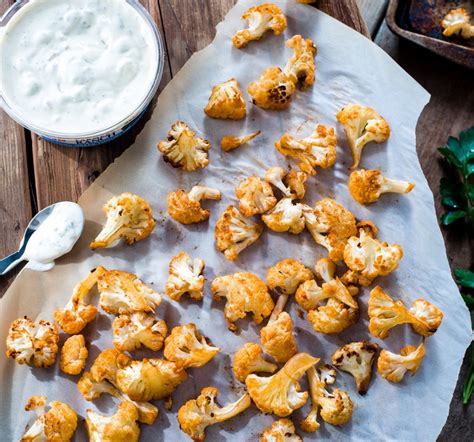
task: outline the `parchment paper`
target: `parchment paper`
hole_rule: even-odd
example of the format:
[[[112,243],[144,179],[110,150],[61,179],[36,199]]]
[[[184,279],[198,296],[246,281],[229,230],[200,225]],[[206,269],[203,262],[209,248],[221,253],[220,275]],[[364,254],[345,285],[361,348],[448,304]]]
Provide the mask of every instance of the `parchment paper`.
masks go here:
[[[426,340],[426,356],[418,373],[395,385],[374,374],[367,396],[358,396],[351,376],[340,372],[337,385],[348,390],[355,404],[353,419],[341,428],[323,424],[316,434],[301,433],[306,439],[365,440],[435,440],[445,421],[462,359],[471,338],[469,314],[452,279],[433,204],[433,198],[419,164],[415,148],[415,125],[430,96],[377,46],[353,30],[313,8],[291,2],[277,2],[287,11],[288,27],[283,36],[268,36],[240,51],[231,46],[231,35],[243,26],[240,16],[254,1],[241,1],[230,11],[224,22],[218,25],[214,43],[193,56],[162,93],[152,117],[132,147],[110,166],[79,200],[88,220],[81,241],[51,272],[37,273],[25,268],[2,299],[0,338],[3,351],[9,322],[20,316],[52,319],[52,309],[65,306],[75,284],[97,265],[134,272],[161,292],[167,277],[169,259],[181,250],[206,259],[205,275],[208,282],[203,303],[186,301],[179,304],[165,298],[156,315],[167,320],[169,327],[191,321],[223,351],[203,369],[189,369],[189,379],[176,390],[172,412],[166,412],[161,402],[159,417],[153,426],[142,425],[142,440],[190,440],[177,428],[177,408],[207,385],[216,385],[221,390],[220,403],[237,399],[244,387],[232,378],[230,355],[246,341],[258,342],[258,329],[249,320],[240,320],[241,334],[228,333],[223,316],[224,302],[213,303],[208,285],[215,276],[238,271],[252,271],[264,279],[267,267],[286,257],[295,257],[311,267],[326,252],[305,232],[297,236],[274,233],[266,229],[259,242],[245,251],[237,262],[229,263],[214,247],[213,230],[217,218],[227,205],[235,202],[234,187],[239,180],[252,174],[263,176],[267,167],[278,165],[286,167],[287,162],[272,145],[285,131],[306,136],[319,121],[336,127],[335,113],[345,104],[356,101],[375,107],[391,124],[392,134],[387,143],[366,146],[361,167],[381,169],[385,175],[417,183],[408,197],[388,196],[366,208],[354,202],[348,193],[347,184],[350,156],[341,127],[337,126],[338,160],[334,168],[320,172],[308,180],[306,202],[312,204],[323,196],[335,197],[360,219],[372,219],[380,227],[380,239],[401,244],[406,253],[397,272],[375,282],[408,304],[420,296],[432,301],[444,311],[444,321],[436,334]],[[284,66],[291,52],[283,43],[296,32],[313,39],[318,47],[316,84],[306,92],[298,92],[288,111],[278,112],[264,111],[248,103],[249,114],[243,122],[209,120],[202,111],[213,85],[236,76],[243,89],[269,65]],[[58,365],[48,370],[20,366],[2,356],[0,363],[2,386],[0,440],[19,440],[29,418],[22,408],[30,394],[40,394],[68,402],[83,418],[88,407],[112,414],[117,402],[109,396],[90,404],[82,399],[76,388],[77,378],[60,374]],[[158,223],[151,237],[135,245],[92,252],[87,247],[104,221],[100,208],[111,197],[127,190],[149,199]],[[353,340],[370,339],[393,352],[408,344],[418,345],[421,338],[404,325],[393,330],[387,340],[380,342],[367,334],[367,289],[360,294],[361,320],[340,335],[315,334],[308,322],[297,315],[294,302],[289,303],[300,351],[307,351],[327,361],[336,347]],[[209,168],[193,173],[182,173],[163,162],[155,146],[176,119],[183,119],[212,143]],[[166,194],[178,188],[189,189],[199,182],[222,190],[223,201],[205,203],[213,211],[209,222],[193,226],[182,226],[166,215]],[[253,406],[240,417],[207,430],[208,440],[254,440],[276,417],[261,415]],[[88,368],[100,350],[111,346],[111,316],[101,313],[97,321],[85,329],[90,349]],[[264,133],[251,144],[231,153],[222,153],[218,143],[223,134],[246,134],[259,129]],[[296,425],[309,409],[309,404],[292,416]],[[75,440],[87,438],[81,421]],[[137,352],[135,358],[148,353]]]

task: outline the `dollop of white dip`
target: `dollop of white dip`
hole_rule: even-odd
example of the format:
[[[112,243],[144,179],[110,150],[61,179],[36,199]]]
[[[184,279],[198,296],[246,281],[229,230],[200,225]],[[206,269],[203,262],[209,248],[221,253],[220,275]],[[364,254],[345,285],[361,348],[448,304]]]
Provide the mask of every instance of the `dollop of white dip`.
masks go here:
[[[23,255],[23,259],[29,260],[28,267],[35,270],[42,271],[47,271],[54,267],[56,259],[62,256],[70,251],[79,238],[83,230],[84,224],[84,217],[82,209],[78,204],[70,202],[60,202],[55,205],[51,213],[40,225],[30,238]]]
[[[32,0],[17,12],[7,24],[0,37],[0,87],[3,98],[15,114],[34,127],[48,132],[80,136],[109,128],[121,122],[139,107],[152,87],[158,67],[158,50],[153,28],[137,11],[124,0]]]

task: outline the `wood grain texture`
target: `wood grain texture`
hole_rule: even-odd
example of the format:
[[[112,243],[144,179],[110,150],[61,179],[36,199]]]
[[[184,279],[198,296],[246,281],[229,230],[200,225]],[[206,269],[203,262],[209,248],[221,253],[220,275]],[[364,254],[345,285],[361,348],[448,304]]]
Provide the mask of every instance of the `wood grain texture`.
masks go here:
[[[385,12],[387,8],[388,4],[388,0],[356,0],[358,6],[361,14],[373,39],[376,34],[384,18]]]

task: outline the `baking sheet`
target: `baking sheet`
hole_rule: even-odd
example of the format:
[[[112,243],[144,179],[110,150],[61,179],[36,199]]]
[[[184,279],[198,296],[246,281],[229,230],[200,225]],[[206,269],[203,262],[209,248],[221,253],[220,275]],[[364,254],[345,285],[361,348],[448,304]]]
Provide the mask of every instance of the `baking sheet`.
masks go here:
[[[407,376],[402,384],[391,384],[375,374],[366,397],[358,396],[350,376],[340,372],[336,385],[348,389],[355,406],[352,420],[341,428],[323,424],[316,434],[299,433],[307,439],[360,440],[434,440],[443,427],[465,350],[471,339],[469,314],[451,277],[445,250],[434,209],[433,198],[418,162],[415,146],[415,128],[419,116],[430,95],[398,66],[392,59],[368,39],[314,8],[290,2],[276,1],[286,12],[289,26],[282,37],[268,36],[242,50],[233,49],[230,36],[244,25],[239,16],[256,1],[240,1],[217,28],[217,36],[212,44],[192,57],[159,97],[155,111],[132,147],[113,163],[79,199],[88,221],[80,241],[69,255],[60,260],[55,269],[43,274],[24,269],[1,301],[0,341],[3,349],[9,323],[19,316],[51,319],[53,309],[65,306],[75,284],[97,265],[131,271],[162,292],[170,258],[182,250],[205,259],[207,283],[203,302],[184,301],[179,304],[165,298],[155,314],[172,326],[192,321],[223,351],[203,369],[189,369],[189,379],[175,391],[172,412],[167,412],[159,402],[160,415],[153,426],[142,425],[142,440],[190,440],[178,429],[176,410],[204,386],[215,385],[221,390],[220,403],[236,399],[243,391],[243,385],[232,379],[231,354],[248,340],[258,342],[258,328],[248,320],[240,320],[240,334],[228,333],[223,314],[224,302],[212,302],[209,286],[214,276],[239,271],[252,271],[264,279],[267,268],[282,258],[294,257],[311,267],[326,252],[305,232],[299,235],[277,234],[266,229],[259,242],[247,249],[235,263],[228,262],[214,247],[213,231],[216,220],[228,204],[235,203],[234,186],[241,179],[252,174],[263,176],[266,168],[277,165],[285,167],[288,163],[272,146],[285,130],[305,137],[318,121],[337,127],[338,161],[334,167],[308,179],[306,202],[311,204],[325,196],[335,197],[360,219],[372,219],[380,227],[380,239],[402,244],[405,254],[398,271],[375,282],[409,305],[418,297],[429,299],[445,312],[444,321],[436,335],[426,340],[426,357],[416,377]],[[269,65],[284,66],[291,52],[283,42],[296,33],[312,38],[318,47],[316,84],[306,92],[298,92],[288,111],[264,111],[248,103],[248,118],[235,122],[208,119],[202,111],[213,85],[235,76],[243,89]],[[347,190],[348,168],[352,161],[340,126],[336,126],[335,113],[348,102],[360,102],[375,107],[389,122],[393,131],[388,143],[366,146],[361,167],[381,169],[388,176],[412,181],[417,185],[409,197],[385,196],[377,204],[363,208],[352,200]],[[84,401],[76,389],[77,378],[59,372],[58,364],[52,369],[31,369],[0,357],[1,398],[0,405],[0,440],[19,440],[29,418],[22,408],[31,394],[45,394],[68,403],[84,418],[87,407],[112,414],[117,401],[105,396],[93,403]],[[151,237],[131,247],[123,246],[92,252],[87,248],[104,221],[100,207],[112,196],[125,191],[137,193],[150,201],[158,224]],[[296,314],[296,303],[289,303],[300,351],[306,351],[327,361],[337,347],[352,340],[371,339],[392,352],[407,344],[418,344],[421,339],[406,326],[397,327],[383,343],[367,334],[367,288],[360,294],[361,318],[357,324],[339,335],[315,334],[307,321]],[[185,174],[163,162],[155,146],[176,119],[183,119],[212,143],[209,168]],[[223,192],[223,201],[205,203],[213,211],[208,223],[183,227],[166,215],[166,193],[179,188],[189,189],[197,183],[218,187]],[[230,422],[207,429],[208,440],[254,440],[276,417],[259,414],[254,406]],[[88,368],[99,351],[111,346],[111,316],[103,313],[84,330],[90,349]],[[230,153],[222,153],[218,143],[223,134],[246,134],[256,130],[264,132],[255,142]],[[296,425],[309,408],[309,403],[292,416]],[[75,440],[86,440],[84,425],[80,422]],[[135,358],[148,353],[137,352]]]

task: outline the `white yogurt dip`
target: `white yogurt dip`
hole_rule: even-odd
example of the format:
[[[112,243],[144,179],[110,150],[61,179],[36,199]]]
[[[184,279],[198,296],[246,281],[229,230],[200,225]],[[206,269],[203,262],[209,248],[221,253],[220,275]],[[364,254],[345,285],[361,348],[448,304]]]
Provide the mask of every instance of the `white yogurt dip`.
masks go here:
[[[62,256],[70,251],[79,238],[83,230],[84,224],[84,217],[82,209],[78,204],[70,202],[60,202],[55,205],[51,213],[32,235],[29,240],[22,258],[29,261],[28,267],[35,270],[42,271],[49,270],[54,267],[56,259]]]
[[[2,97],[15,116],[23,120],[27,126],[49,133],[81,135],[94,133],[114,126],[123,121],[143,103],[154,83],[158,68],[159,49],[152,25],[132,6],[124,0],[31,0],[14,14],[2,31],[0,37],[0,88]]]

